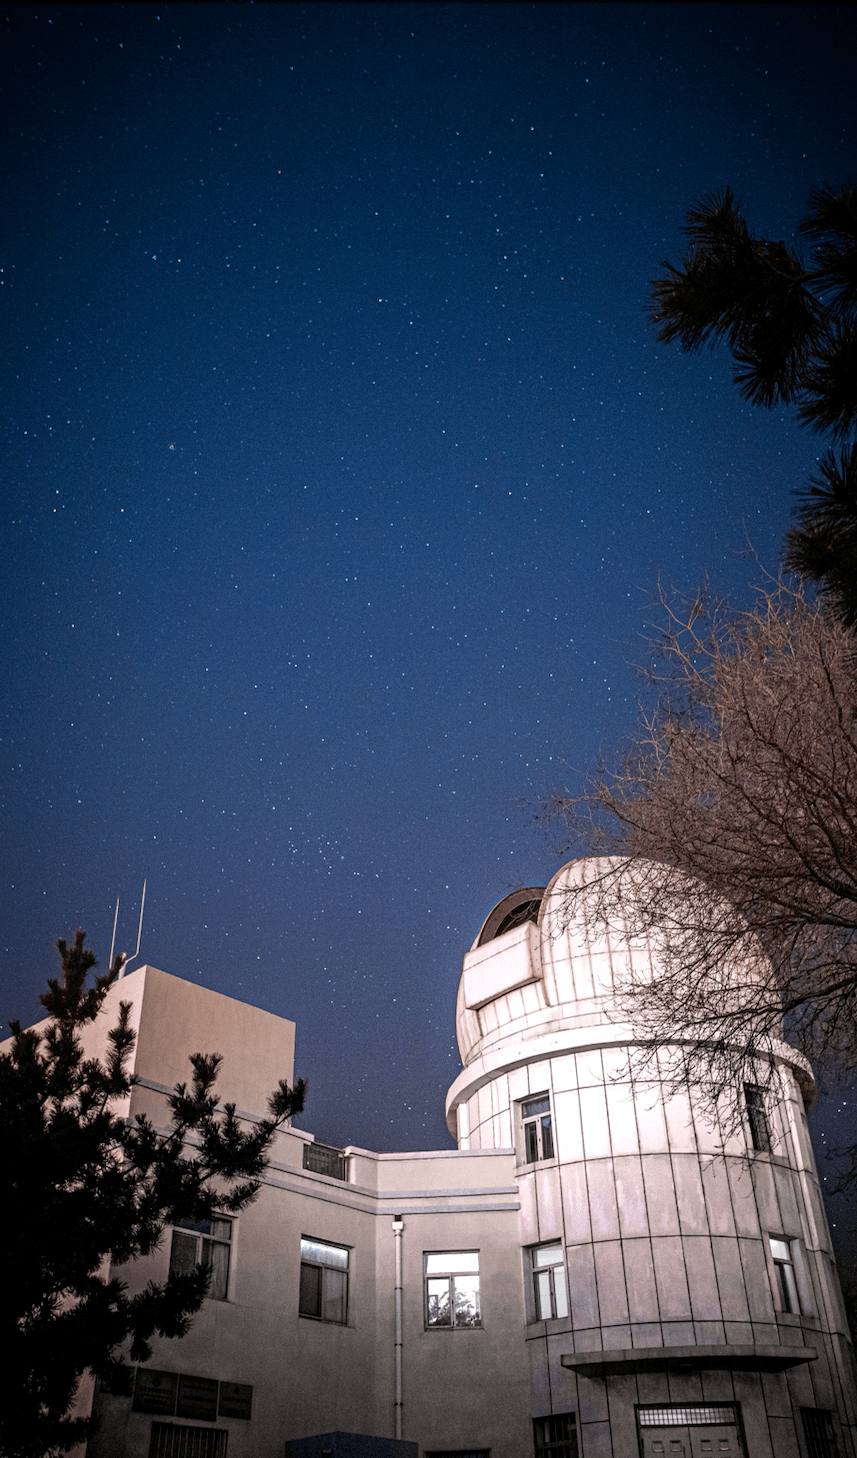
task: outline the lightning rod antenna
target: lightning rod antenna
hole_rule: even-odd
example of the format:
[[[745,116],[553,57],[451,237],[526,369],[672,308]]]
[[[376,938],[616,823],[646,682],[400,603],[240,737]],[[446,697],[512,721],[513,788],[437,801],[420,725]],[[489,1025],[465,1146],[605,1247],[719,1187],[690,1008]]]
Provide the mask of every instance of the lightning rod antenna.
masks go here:
[[[143,916],[145,903],[147,880],[144,879],[142,891],[138,927],[138,933],[135,951],[131,956],[125,959],[120,976],[125,976],[129,965],[138,956],[141,943]]]
[[[113,964],[116,934],[120,902],[119,897],[117,897],[115,909],[112,935],[109,959],[108,962],[108,969],[112,968]]]

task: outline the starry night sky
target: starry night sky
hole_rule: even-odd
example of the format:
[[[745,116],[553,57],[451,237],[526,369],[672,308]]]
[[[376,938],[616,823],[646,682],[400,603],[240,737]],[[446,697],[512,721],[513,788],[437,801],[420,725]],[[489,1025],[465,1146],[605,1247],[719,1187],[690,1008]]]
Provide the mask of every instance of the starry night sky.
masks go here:
[[[113,5],[12,6],[2,18],[4,398],[4,941],[1,1016],[33,1020],[58,936],[81,924],[106,962],[116,896],[121,897],[118,946],[133,950],[142,879],[149,878],[140,960],[298,1021],[298,1070],[311,1078],[305,1125],[323,1140],[382,1149],[447,1147],[442,1095],[458,1068],[452,1012],[461,959],[490,907],[516,885],[544,884],[565,858],[532,819],[541,795],[568,788],[624,744],[634,724],[643,633],[656,583],[691,591],[706,575],[740,604],[777,556],[794,498],[824,446],[785,413],[743,406],[722,352],[690,358],[658,345],[644,309],[662,258],[678,259],[687,206],[728,182],[746,202],[755,229],[790,242],[812,186],[853,177],[855,11],[838,5]],[[819,1139],[843,1128],[842,1098],[827,1102]]]

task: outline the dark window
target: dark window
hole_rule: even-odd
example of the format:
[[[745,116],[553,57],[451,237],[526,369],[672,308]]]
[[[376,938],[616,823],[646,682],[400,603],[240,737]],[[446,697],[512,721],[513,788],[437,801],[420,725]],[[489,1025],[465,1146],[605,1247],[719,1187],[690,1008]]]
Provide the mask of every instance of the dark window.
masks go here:
[[[154,1422],[152,1426],[148,1458],[226,1458],[228,1434],[226,1430],[207,1429]]]
[[[534,1420],[535,1458],[578,1458],[578,1448],[576,1430],[576,1417],[574,1413],[552,1415]]]
[[[305,1143],[303,1149],[303,1168],[307,1170],[341,1180],[346,1180],[347,1176],[346,1159],[342,1151],[336,1148],[318,1144]]]
[[[531,1250],[536,1319],[543,1320],[568,1317],[568,1305],[562,1245],[558,1242],[535,1248]]]
[[[434,1328],[481,1327],[479,1255],[476,1251],[429,1253],[425,1254],[426,1326]]]
[[[308,1238],[301,1238],[301,1251],[299,1315],[344,1325],[347,1318],[347,1292],[349,1257],[349,1250]]]
[[[204,1221],[181,1223],[173,1231],[170,1262],[170,1274],[190,1272],[199,1264],[207,1265],[212,1272],[208,1293],[209,1298],[223,1300],[227,1298],[229,1275],[232,1220],[212,1216]]]
[[[838,1458],[838,1447],[835,1435],[831,1412],[814,1408],[801,1408],[801,1415],[805,1439],[809,1458]]]
[[[783,1239],[769,1237],[770,1251],[774,1267],[778,1305],[782,1312],[797,1314],[801,1312],[793,1259],[789,1242]]]
[[[531,1163],[554,1158],[554,1147],[549,1095],[543,1095],[524,1101],[521,1106],[524,1138],[525,1162]]]
[[[758,1086],[746,1084],[744,1088],[747,1114],[750,1127],[751,1139],[754,1150],[761,1152],[770,1152],[771,1145],[769,1125],[765,1107],[764,1090]]]

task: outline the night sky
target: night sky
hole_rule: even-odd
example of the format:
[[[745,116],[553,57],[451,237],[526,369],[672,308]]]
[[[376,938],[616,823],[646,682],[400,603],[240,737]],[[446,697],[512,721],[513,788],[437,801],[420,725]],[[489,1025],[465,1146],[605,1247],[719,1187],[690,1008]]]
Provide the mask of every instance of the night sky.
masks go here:
[[[569,788],[628,740],[640,690],[635,671],[656,582],[691,591],[706,577],[741,605],[777,558],[794,499],[825,445],[782,412],[742,405],[723,351],[691,358],[658,344],[644,309],[662,258],[678,259],[687,207],[727,183],[745,200],[755,230],[791,242],[812,186],[854,177],[856,11],[844,5],[112,5],[12,6],[2,17],[4,408],[3,982],[0,1014],[33,1020],[58,936],[81,924],[106,962],[116,897],[121,897],[118,947],[133,950],[142,880],[149,882],[140,960],[297,1021],[297,1069],[311,1080],[304,1125],[324,1141],[383,1149],[447,1148],[442,1096],[457,1071],[453,1001],[462,958],[489,908],[516,885],[544,884],[565,858],[533,818],[541,795]],[[848,1121],[841,1096],[824,1104],[818,1135],[834,1142]]]

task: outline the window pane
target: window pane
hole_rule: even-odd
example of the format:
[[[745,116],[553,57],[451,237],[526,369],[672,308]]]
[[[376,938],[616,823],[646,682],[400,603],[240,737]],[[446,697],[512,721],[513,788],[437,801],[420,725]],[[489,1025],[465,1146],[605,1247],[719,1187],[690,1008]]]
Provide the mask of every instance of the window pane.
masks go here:
[[[199,1261],[199,1240],[197,1236],[174,1231],[172,1238],[170,1265],[170,1275],[187,1273],[194,1270]]]
[[[551,1116],[549,1115],[541,1117],[542,1159],[550,1159],[554,1157]]]
[[[455,1326],[475,1326],[480,1324],[479,1276],[455,1276],[453,1283],[454,1287],[455,1321]]]
[[[552,1316],[551,1291],[550,1271],[540,1271],[535,1274],[535,1283],[537,1314],[537,1320],[549,1320]]]
[[[560,1242],[552,1245],[540,1247],[533,1250],[533,1260],[534,1266],[542,1267],[559,1263],[562,1261],[562,1247]]]
[[[430,1278],[427,1282],[427,1325],[432,1326],[452,1326],[449,1292],[449,1279]]]
[[[347,1278],[345,1272],[339,1270],[327,1269],[322,1272],[322,1299],[321,1316],[323,1320],[343,1324],[346,1320],[346,1300]]]
[[[800,1308],[793,1266],[789,1263],[777,1264],[777,1271],[781,1273],[783,1284],[785,1289],[783,1305],[785,1311],[796,1314],[800,1313]]]
[[[523,1118],[530,1118],[534,1116],[543,1114],[550,1113],[550,1105],[549,1096],[544,1095],[522,1102],[521,1109]]]
[[[212,1236],[220,1240],[231,1241],[232,1225],[232,1221],[228,1219],[216,1218],[212,1218],[210,1223]]]
[[[300,1314],[318,1318],[321,1313],[321,1282],[322,1272],[319,1267],[302,1264],[300,1270],[300,1285],[299,1308]]]
[[[328,1266],[344,1270],[348,1270],[348,1249],[338,1247],[307,1238],[301,1238],[301,1259],[310,1260]]]
[[[426,1255],[426,1273],[430,1275],[437,1274],[476,1273],[479,1268],[479,1257],[477,1251],[461,1252],[430,1253]]]
[[[775,1260],[786,1261],[790,1261],[791,1257],[788,1244],[784,1241],[770,1238],[770,1244],[772,1256]]]
[[[524,1125],[525,1143],[525,1159],[527,1163],[531,1163],[535,1162],[539,1159],[538,1140],[538,1126],[536,1121]]]
[[[205,1264],[210,1267],[212,1273],[208,1293],[209,1298],[225,1300],[227,1295],[230,1246],[218,1241],[203,1239],[202,1243],[203,1249],[202,1258]]]
[[[567,1293],[564,1269],[558,1266],[553,1272],[556,1313],[557,1318],[564,1318],[568,1316],[568,1308]]]

